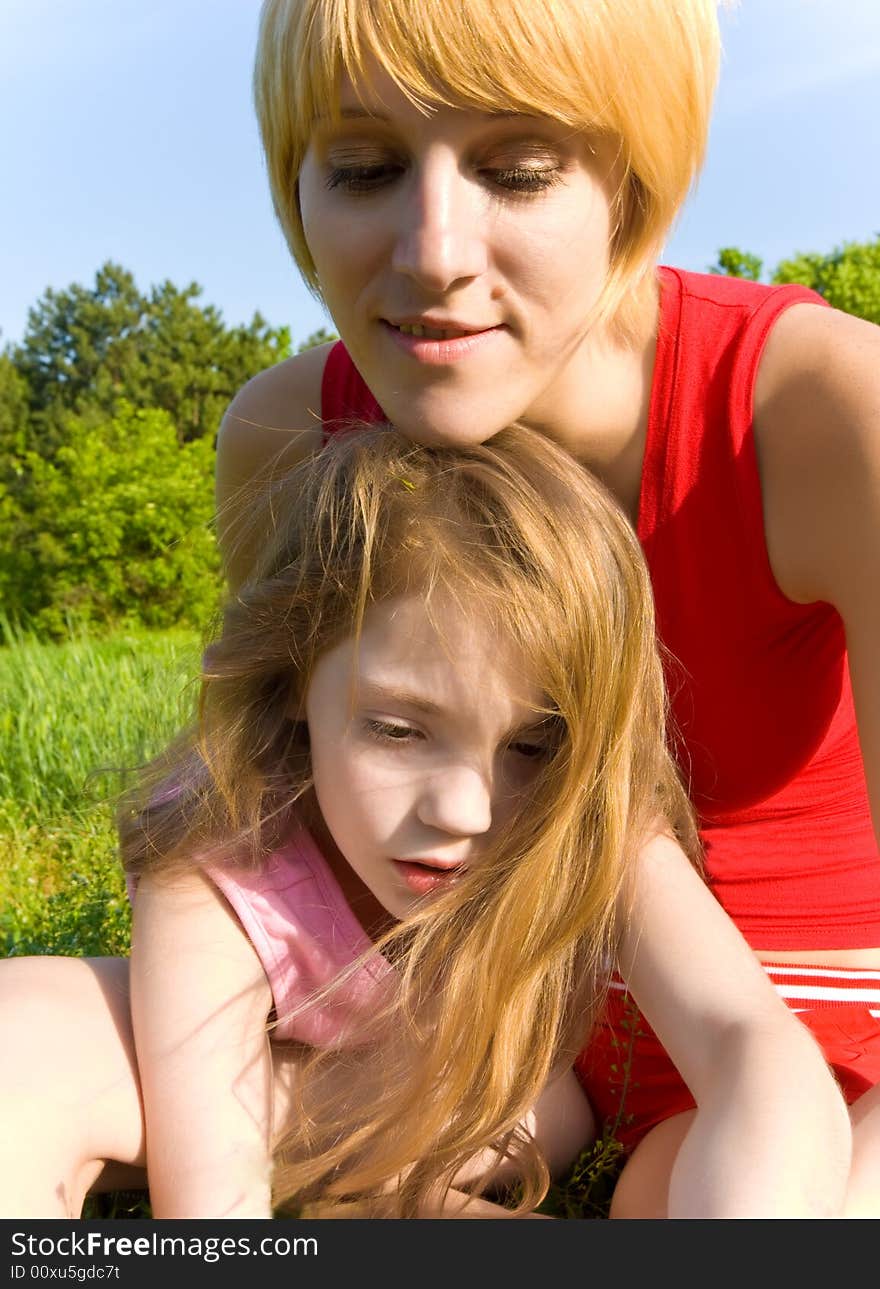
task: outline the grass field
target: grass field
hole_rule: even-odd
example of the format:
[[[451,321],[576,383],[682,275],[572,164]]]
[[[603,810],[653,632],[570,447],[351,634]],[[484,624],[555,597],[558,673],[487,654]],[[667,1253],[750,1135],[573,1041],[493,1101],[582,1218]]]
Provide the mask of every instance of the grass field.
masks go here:
[[[103,641],[75,639],[59,645],[43,644],[24,636],[0,651],[0,955],[55,952],[85,955],[128,951],[129,911],[116,852],[112,807],[126,773],[146,761],[188,717],[195,697],[190,681],[197,671],[200,642],[192,632],[125,634]]]
[[[0,651],[0,957],[44,953],[86,956],[129,952],[130,911],[116,849],[113,807],[126,774],[149,759],[189,719],[194,707],[200,643],[194,632],[124,634],[105,640],[74,639],[53,646],[20,636]],[[543,1209],[560,1217],[604,1217],[619,1159],[617,1143],[604,1141],[582,1156],[564,1185],[554,1187]],[[85,1215],[97,1217],[149,1217],[143,1196],[121,1194],[90,1201]]]

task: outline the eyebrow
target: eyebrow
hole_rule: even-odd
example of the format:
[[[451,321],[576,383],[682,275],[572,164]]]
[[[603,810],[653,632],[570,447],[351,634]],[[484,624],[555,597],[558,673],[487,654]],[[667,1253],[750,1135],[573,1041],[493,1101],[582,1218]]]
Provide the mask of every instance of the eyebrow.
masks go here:
[[[428,715],[441,716],[448,714],[445,708],[419,693],[367,678],[360,678],[356,688],[356,692],[360,700],[385,701],[398,703]],[[543,713],[536,709],[533,720],[525,720],[511,729],[508,734],[535,734],[548,732],[553,729],[558,718],[555,713]]]
[[[381,700],[394,702],[405,705],[429,715],[442,715],[444,710],[440,705],[418,693],[392,685],[385,684],[380,681],[362,677],[357,683],[356,691],[359,698],[366,697],[371,700]]]

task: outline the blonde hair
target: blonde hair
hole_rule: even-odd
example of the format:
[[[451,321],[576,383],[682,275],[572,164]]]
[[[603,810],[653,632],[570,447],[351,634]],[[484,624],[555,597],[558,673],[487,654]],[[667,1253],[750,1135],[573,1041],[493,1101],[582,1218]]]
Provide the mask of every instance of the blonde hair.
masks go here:
[[[653,271],[664,240],[703,162],[719,62],[718,0],[542,0],[456,0],[452,5],[430,0],[264,0],[254,74],[255,102],[275,208],[292,252],[309,286],[319,291],[298,208],[297,179],[316,118],[337,114],[340,79],[346,73],[356,86],[366,84],[373,61],[417,104],[445,103],[550,116],[576,129],[610,136],[617,144],[622,178],[617,195],[609,275],[595,314],[597,321],[613,322],[625,335],[640,332],[655,298]]]
[[[258,571],[229,604],[205,666],[198,733],[172,751],[163,790],[150,789],[146,806],[122,819],[123,854],[129,871],[197,864],[234,855],[239,863],[261,863],[284,835],[311,789],[307,745],[297,720],[317,660],[344,637],[357,636],[372,605],[410,593],[442,608],[448,596],[522,651],[555,730],[552,753],[525,805],[455,888],[425,903],[376,945],[397,969],[389,1006],[350,1038],[358,1052],[315,1052],[304,1066],[297,1114],[276,1169],[276,1200],[337,1202],[388,1193],[395,1213],[414,1216],[425,1197],[452,1184],[461,1165],[489,1148],[516,1159],[527,1207],[546,1191],[547,1167],[520,1123],[560,1060],[572,1061],[589,1030],[613,958],[632,856],[658,818],[666,819],[696,856],[693,819],[665,744],[665,690],[655,639],[650,583],[638,541],[610,494],[563,450],[535,432],[513,426],[483,445],[456,449],[416,446],[384,427],[336,437],[272,489],[276,532]],[[343,1067],[343,1087],[324,1075]]]

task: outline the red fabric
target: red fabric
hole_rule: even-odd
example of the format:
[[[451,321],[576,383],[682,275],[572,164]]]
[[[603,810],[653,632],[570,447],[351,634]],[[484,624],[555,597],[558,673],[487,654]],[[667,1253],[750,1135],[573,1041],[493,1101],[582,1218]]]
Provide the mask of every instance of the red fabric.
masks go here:
[[[611,990],[605,1013],[574,1068],[604,1132],[620,1142],[628,1152],[655,1126],[669,1117],[696,1108],[694,1099],[656,1036],[622,986]],[[844,969],[826,974],[813,968],[799,977],[799,969],[767,968],[781,994],[818,1041],[849,1105],[880,1080],[880,975]],[[803,998],[788,997],[788,983],[799,978],[803,982]]]
[[[325,437],[346,428],[354,421],[374,423],[385,419],[382,409],[373,397],[351,360],[342,342],[337,342],[329,352],[322,377],[322,418]]]
[[[773,323],[790,304],[820,299],[802,287],[776,287],[662,269],[661,319],[642,483],[638,531],[651,570],[661,639],[674,658],[666,667],[679,755],[699,815],[709,877],[716,896],[755,948],[787,950],[880,946],[880,865],[871,822],[839,615],[827,604],[798,605],[783,597],[773,577],[765,546],[762,503],[752,427],[753,390],[759,359]]]
[[[848,676],[842,620],[828,604],[798,605],[783,597],[772,576],[764,540],[762,505],[752,429],[752,400],[758,363],[769,331],[783,309],[801,301],[820,302],[820,297],[799,286],[776,287],[661,268],[661,314],[637,527],[653,580],[660,638],[668,651],[667,669],[677,752],[699,816],[713,892],[755,948],[786,950],[880,946],[880,866],[871,822]],[[340,343],[330,352],[324,382],[323,418],[335,424],[354,418],[379,419],[382,414]]]

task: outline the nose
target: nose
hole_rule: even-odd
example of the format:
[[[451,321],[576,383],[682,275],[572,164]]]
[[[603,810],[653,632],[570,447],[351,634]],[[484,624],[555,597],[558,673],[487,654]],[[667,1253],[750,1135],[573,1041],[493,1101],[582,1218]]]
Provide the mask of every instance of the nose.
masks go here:
[[[482,773],[473,767],[460,765],[449,767],[433,776],[425,783],[420,797],[417,814],[423,824],[455,836],[478,836],[486,833],[492,825],[492,796],[490,787]]]
[[[392,268],[432,292],[446,292],[453,286],[479,276],[489,263],[480,214],[480,195],[476,187],[459,169],[457,158],[450,151],[427,158],[422,166],[413,171],[413,181],[405,193],[392,256]]]

